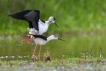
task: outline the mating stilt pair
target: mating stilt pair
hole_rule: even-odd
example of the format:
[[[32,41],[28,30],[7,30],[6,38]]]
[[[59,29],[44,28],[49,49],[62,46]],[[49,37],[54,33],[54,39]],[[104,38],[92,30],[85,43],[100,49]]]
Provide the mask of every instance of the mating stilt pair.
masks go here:
[[[40,45],[40,47],[38,55],[38,60],[40,60],[40,54],[42,47],[42,45],[46,44],[48,41],[53,40],[58,40],[56,39],[60,40],[65,41],[61,39],[57,36],[56,35],[52,35],[48,37],[46,37],[42,35],[31,35],[30,39],[34,40],[35,44],[36,44],[32,55],[32,58],[34,58],[34,53],[35,55],[37,45]],[[28,38],[28,40],[29,40],[29,39]]]
[[[29,34],[32,34],[30,35],[31,37],[30,39],[29,36],[23,40],[23,42],[28,41],[34,40],[36,45],[40,45],[40,49],[38,55],[39,60],[40,60],[40,56],[41,46],[42,45],[46,44],[49,40],[58,39],[60,38],[56,37],[58,36],[52,35],[48,37],[43,36],[42,34],[46,32],[47,31],[50,24],[53,23],[58,27],[58,26],[55,22],[55,17],[52,16],[50,17],[49,18],[47,21],[44,21],[40,20],[40,11],[38,10],[27,10],[23,11],[9,15],[10,16],[16,19],[23,20],[27,21],[29,24],[29,29],[28,27]],[[34,50],[32,57],[34,55],[36,48],[36,46]]]

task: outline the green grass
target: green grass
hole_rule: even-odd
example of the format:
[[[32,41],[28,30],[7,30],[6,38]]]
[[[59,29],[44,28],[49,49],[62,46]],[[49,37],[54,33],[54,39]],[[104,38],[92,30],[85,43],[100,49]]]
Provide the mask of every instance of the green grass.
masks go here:
[[[65,57],[61,59],[54,59],[50,61],[44,62],[46,61],[37,61],[33,62],[30,60],[18,60],[4,61],[0,60],[0,71],[5,71],[3,70],[8,71],[12,71],[10,70],[15,71],[21,71],[19,70],[25,71],[34,70],[41,71],[39,70],[44,71],[48,71],[46,70],[51,71],[55,71],[53,70],[58,71],[71,71],[69,70],[74,71],[92,71],[100,69],[98,70],[102,71],[106,69],[105,65],[106,67],[105,62],[106,64],[106,59],[100,58],[95,58],[91,59],[87,58],[89,59],[75,58],[69,58]]]
[[[37,9],[41,11],[41,15],[40,18],[44,20],[47,20],[49,16],[53,15],[54,16],[56,17],[56,21],[60,27],[61,28],[56,28],[54,25],[50,26],[49,31],[48,33],[52,33],[56,32],[58,33],[71,32],[75,33],[76,32],[78,33],[79,31],[86,32],[93,32],[98,31],[98,33],[105,32],[106,30],[105,24],[106,22],[106,15],[105,11],[106,7],[105,2],[106,4],[106,0],[101,0],[103,1],[97,0],[65,0],[51,0],[47,1],[43,0],[30,0],[32,1],[26,0],[19,1],[17,0],[0,0],[0,25],[1,23],[0,30],[1,28],[0,34],[7,35],[11,34],[28,33],[28,32],[24,30],[28,27],[27,23],[23,21],[15,20],[12,18],[8,17],[8,15],[13,13],[28,9],[32,9],[33,10]],[[23,26],[20,26],[21,25]]]

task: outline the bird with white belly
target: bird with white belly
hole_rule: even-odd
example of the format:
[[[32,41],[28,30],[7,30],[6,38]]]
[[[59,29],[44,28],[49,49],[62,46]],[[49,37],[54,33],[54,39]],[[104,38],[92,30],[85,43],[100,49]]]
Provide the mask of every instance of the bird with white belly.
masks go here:
[[[56,39],[60,40],[64,41],[64,40],[59,38],[58,36],[54,35],[52,35],[48,37],[46,37],[42,35],[31,35],[30,37],[34,39],[35,44],[36,44],[32,55],[32,59],[34,59],[34,55],[36,50],[37,45],[40,45],[40,47],[38,55],[38,60],[40,60],[40,54],[42,46],[43,45],[44,45],[51,40],[58,40]]]
[[[32,34],[35,35],[41,35],[47,31],[50,24],[53,23],[58,27],[58,26],[55,22],[55,17],[51,16],[49,18],[47,21],[40,20],[40,11],[38,10],[27,10],[19,12],[9,15],[10,16],[16,19],[23,20],[27,21],[29,24],[29,28],[27,28],[29,31],[29,36],[24,39],[23,42],[27,41],[28,40],[34,40],[31,38],[28,37]]]

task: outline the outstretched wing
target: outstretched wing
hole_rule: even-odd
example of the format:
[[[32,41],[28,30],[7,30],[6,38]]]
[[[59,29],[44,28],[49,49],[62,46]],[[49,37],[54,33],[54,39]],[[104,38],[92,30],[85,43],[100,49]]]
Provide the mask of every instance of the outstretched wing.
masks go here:
[[[38,26],[39,17],[40,13],[39,10],[33,10],[35,11],[31,10],[27,10],[19,12],[9,15],[10,16],[16,19],[23,20],[27,21],[29,24],[29,28],[34,28],[38,31],[39,31]]]
[[[27,20],[24,16],[31,11],[33,10],[27,10],[19,12],[9,15],[10,16],[16,19],[25,20]]]
[[[37,10],[33,10],[35,11],[32,11],[28,13],[24,16],[29,22],[30,20],[30,25],[31,23],[34,29],[35,27],[35,30],[39,31],[38,25],[39,17],[39,13],[41,13]]]

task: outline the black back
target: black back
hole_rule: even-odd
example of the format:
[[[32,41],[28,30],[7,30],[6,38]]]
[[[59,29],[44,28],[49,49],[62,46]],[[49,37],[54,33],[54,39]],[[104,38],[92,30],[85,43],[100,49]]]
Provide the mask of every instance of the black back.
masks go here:
[[[39,38],[40,38],[47,41],[47,37],[42,35],[32,35],[36,38],[34,39]]]
[[[16,19],[24,20],[28,22],[29,24],[29,28],[34,28],[38,31],[39,31],[38,24],[38,22],[40,18],[40,11],[38,10],[26,10],[24,11],[23,11],[9,15],[10,16]]]

